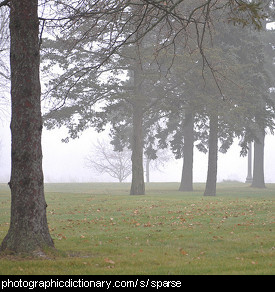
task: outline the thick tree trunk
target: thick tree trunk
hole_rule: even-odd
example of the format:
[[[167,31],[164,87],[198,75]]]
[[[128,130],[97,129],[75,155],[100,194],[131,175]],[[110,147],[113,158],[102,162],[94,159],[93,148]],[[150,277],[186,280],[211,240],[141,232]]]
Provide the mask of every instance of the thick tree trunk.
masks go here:
[[[204,194],[204,196],[216,196],[216,191],[217,171],[218,149],[218,116],[214,114],[213,113],[210,117],[210,124],[209,143],[208,164],[208,168],[206,186]]]
[[[42,131],[42,124],[40,98],[39,55],[39,24],[37,12],[38,6],[38,0],[11,0],[10,5],[10,24],[11,46],[10,52],[11,74],[11,87],[12,109],[11,131],[12,135],[12,162],[11,179],[9,184],[11,189],[11,212],[10,227],[8,233],[4,239],[1,246],[1,250],[8,250],[17,253],[32,253],[41,252],[44,248],[53,247],[54,245],[48,229],[46,214],[46,204],[44,196],[44,189],[42,165],[41,135]]]
[[[253,174],[253,179],[251,187],[260,188],[265,188],[264,167],[264,145],[265,135],[264,131],[259,131],[258,133],[258,137],[259,141],[255,141],[254,146],[254,155]]]
[[[193,113],[187,110],[186,113],[186,119],[184,129],[184,139],[183,160],[183,165],[181,182],[180,186],[179,191],[193,191],[193,158],[194,136],[194,126]]]

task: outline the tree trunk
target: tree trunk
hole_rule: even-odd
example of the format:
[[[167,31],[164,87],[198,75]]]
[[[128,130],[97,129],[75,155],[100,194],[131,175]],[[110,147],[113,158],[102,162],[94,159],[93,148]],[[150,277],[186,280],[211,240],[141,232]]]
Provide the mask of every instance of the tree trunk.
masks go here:
[[[246,183],[252,183],[253,179],[252,172],[252,142],[249,143],[248,156],[248,169],[247,174]]]
[[[258,132],[258,137],[259,141],[255,141],[254,144],[254,155],[253,174],[253,179],[251,187],[260,188],[265,188],[264,167],[264,145],[265,135],[264,130]]]
[[[183,165],[181,182],[180,186],[179,191],[193,191],[193,158],[194,136],[194,124],[193,113],[187,110],[186,112],[186,116],[184,130],[184,139],[183,160]]]
[[[217,171],[218,149],[218,116],[214,114],[213,113],[210,117],[210,122],[209,143],[208,164],[208,168],[206,186],[204,196],[216,196],[216,191]]]
[[[149,183],[150,181],[150,160],[147,155],[146,160],[146,171],[145,169],[146,175],[146,182]]]
[[[143,164],[143,148],[144,144],[143,137],[143,120],[144,102],[145,102],[144,98],[142,84],[143,86],[143,70],[142,65],[139,58],[139,47],[137,43],[136,46],[135,56],[133,68],[133,75],[134,93],[132,102],[133,114],[133,121],[132,146],[132,154],[131,158],[132,162],[132,181],[131,186],[130,195],[144,195],[145,193],[144,173]]]
[[[44,248],[53,247],[53,241],[49,233],[46,215],[46,204],[44,194],[44,189],[42,165],[42,154],[41,143],[42,123],[40,99],[40,85],[39,68],[40,64],[39,47],[39,22],[37,13],[38,5],[38,0],[11,0],[10,5],[10,24],[11,46],[10,52],[11,78],[12,118],[11,123],[12,145],[12,160],[11,179],[9,184],[11,189],[11,212],[10,227],[8,232],[1,245],[1,250],[8,250],[17,253],[40,253]]]
[[[139,99],[133,102],[133,125],[132,148],[132,179],[130,195],[144,195],[145,193],[144,175],[143,164],[143,133],[142,129],[143,123],[143,108],[141,104]]]

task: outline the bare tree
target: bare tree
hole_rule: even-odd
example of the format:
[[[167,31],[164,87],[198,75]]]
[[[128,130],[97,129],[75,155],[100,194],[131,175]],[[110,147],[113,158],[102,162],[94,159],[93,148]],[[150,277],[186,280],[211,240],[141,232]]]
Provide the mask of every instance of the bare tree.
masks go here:
[[[146,182],[149,183],[150,181],[150,176],[151,170],[160,171],[165,167],[167,162],[172,158],[172,156],[168,151],[167,149],[158,149],[156,153],[157,158],[155,159],[150,159],[148,155],[147,156],[145,152],[145,157],[144,162],[145,168],[144,166],[146,177]]]
[[[119,182],[123,182],[131,173],[131,151],[128,149],[123,149],[123,151],[114,151],[111,145],[105,140],[99,140],[94,145],[90,154],[86,158],[86,166],[100,174],[106,173],[112,177],[119,180]]]

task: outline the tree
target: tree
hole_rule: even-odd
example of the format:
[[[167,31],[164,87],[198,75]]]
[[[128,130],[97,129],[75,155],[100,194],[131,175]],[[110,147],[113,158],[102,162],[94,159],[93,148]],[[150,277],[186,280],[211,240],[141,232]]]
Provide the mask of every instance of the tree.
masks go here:
[[[132,151],[132,181],[130,195],[143,195],[145,191],[143,163],[144,141],[147,134],[144,128],[144,115],[149,109],[153,97],[156,98],[153,87],[155,80],[151,78],[153,71],[156,75],[158,71],[155,64],[156,72],[152,70],[151,66],[148,61],[148,55],[152,56],[152,49],[148,49],[149,40],[144,41],[145,37],[138,41],[126,48],[121,48],[116,54],[115,60],[110,59],[108,63],[100,69],[109,73],[109,78],[104,82],[100,81],[96,76],[94,79],[94,70],[81,79],[87,78],[87,82],[79,82],[68,96],[73,105],[66,106],[57,112],[54,110],[45,116],[46,122],[49,127],[55,126],[63,123],[67,125],[73,138],[77,136],[81,130],[85,129],[88,125],[95,126],[101,131],[109,121],[113,129],[112,134],[117,137],[123,133],[125,137],[125,131],[121,131],[121,127],[125,127],[125,124],[130,124],[129,138],[124,142]],[[90,60],[89,54],[82,54],[82,43],[81,47],[77,48],[78,54],[75,53],[73,59],[79,67],[79,62],[83,62],[83,57],[87,60],[86,65]],[[128,73],[131,79],[124,83],[115,76],[123,70]],[[103,104],[97,113],[91,105],[99,101]],[[81,117],[76,125],[71,121],[75,121],[71,117],[77,114]],[[66,60],[61,60],[60,63],[63,69],[67,66]],[[90,45],[90,39],[85,39],[85,44]],[[64,90],[59,87],[58,92]],[[73,82],[68,79],[66,83]],[[93,88],[87,89],[88,85]],[[93,96],[90,95],[93,90]],[[72,61],[70,64],[72,68]]]
[[[266,187],[265,183],[264,170],[264,156],[265,130],[265,125],[264,127],[260,118],[259,120],[260,115],[256,115],[254,119],[258,120],[256,128],[256,133],[254,141],[254,156],[253,171],[252,182],[251,187],[262,188]],[[271,98],[274,102],[273,92],[274,76],[274,47],[273,36],[274,32],[267,29],[266,24],[268,22],[273,22],[274,18],[274,8],[269,5],[265,9],[267,10],[268,18],[265,20],[264,31],[261,35],[261,41],[263,45],[264,49],[264,67],[267,72],[270,79],[270,92]],[[258,105],[260,109],[265,107],[264,102],[262,105]]]
[[[176,75],[180,75],[184,84],[182,89],[184,98],[178,94],[178,101],[173,101],[180,110],[180,100],[183,104],[182,112],[186,111],[191,105],[196,116],[201,118],[195,118],[199,130],[197,135],[195,131],[196,140],[202,140],[197,146],[202,151],[209,150],[209,165],[205,195],[216,195],[216,187],[218,147],[218,140],[221,144],[220,151],[225,153],[232,143],[234,137],[242,138],[242,150],[247,147],[247,143],[257,135],[257,125],[261,124],[273,129],[274,107],[268,93],[269,83],[267,72],[263,69],[262,48],[258,33],[246,30],[239,30],[235,27],[219,25],[212,32],[210,48],[204,47],[204,51],[211,68],[204,68],[203,79],[197,69],[200,59],[194,58],[192,70],[187,71],[186,78],[183,70],[179,67]],[[185,148],[185,131],[178,127],[187,116],[184,118],[180,111],[175,117],[175,109],[173,109],[172,121],[168,126],[168,132],[174,131],[172,145],[178,157],[184,156]],[[188,153],[191,161],[192,146]],[[211,71],[216,74],[211,81]],[[245,133],[249,127],[249,134],[249,139]],[[189,138],[190,145],[194,137]],[[266,107],[260,106],[263,101]],[[209,138],[205,140],[205,132]],[[190,173],[192,168],[188,168]]]
[[[242,147],[241,154],[245,150],[247,153],[248,144],[251,140],[255,140],[257,145],[255,149],[256,159],[254,166],[259,170],[255,172],[259,178],[257,181],[258,186],[264,186],[263,163],[263,143],[265,128],[273,129],[274,125],[273,121],[274,117],[274,104],[270,98],[269,90],[270,82],[267,72],[264,67],[263,48],[259,34],[247,30],[239,31],[235,30],[234,28],[230,30],[231,36],[227,37],[230,42],[226,43],[225,38],[229,32],[227,27],[220,40],[226,50],[229,54],[235,51],[235,58],[237,55],[237,66],[234,70],[241,81],[238,81],[240,88],[233,98],[230,96],[235,91],[229,90],[224,91],[226,99],[231,99],[231,107],[225,107],[221,112],[218,106],[216,113],[219,115],[215,117],[215,113],[210,115],[209,152],[209,159],[208,172],[205,195],[215,195],[216,191],[216,181],[217,163],[214,162],[217,158],[218,141],[217,137],[221,131],[234,134],[227,136],[221,149],[224,153],[228,147],[228,142],[232,143],[232,137],[237,137],[242,138]],[[232,46],[237,49],[232,51]],[[245,56],[242,54],[245,50]],[[249,132],[248,136],[245,131]],[[243,37],[239,36],[243,33]]]
[[[43,180],[41,143],[42,121],[40,103],[40,90],[39,69],[40,63],[39,54],[39,39],[38,0],[21,0],[23,1],[10,0],[10,30],[11,44],[10,49],[11,81],[12,113],[11,129],[12,137],[12,167],[10,183],[11,193],[11,212],[10,227],[8,232],[1,245],[1,250],[8,250],[17,253],[41,253],[45,248],[54,246],[53,241],[49,233],[46,215],[46,209],[47,205],[45,201]]]
[[[123,151],[114,151],[110,146],[107,141],[100,141],[98,140],[96,146],[95,144],[93,150],[86,158],[86,166],[91,169],[92,169],[101,174],[107,173],[112,177],[117,179],[122,183],[131,173],[131,152],[127,149],[123,149]]]

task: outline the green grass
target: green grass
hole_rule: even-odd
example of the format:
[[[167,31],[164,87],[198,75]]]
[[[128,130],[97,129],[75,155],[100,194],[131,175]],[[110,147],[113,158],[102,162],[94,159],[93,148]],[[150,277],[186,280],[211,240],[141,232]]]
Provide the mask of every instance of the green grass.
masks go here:
[[[45,259],[17,258],[5,256],[0,257],[0,274],[10,275],[23,274],[33,275],[37,274],[64,275],[135,274],[151,275],[220,274],[275,274],[274,258],[275,248],[274,223],[275,205],[275,185],[267,185],[267,189],[253,189],[242,183],[226,183],[218,184],[217,197],[203,197],[204,184],[195,184],[195,191],[191,193],[182,193],[177,191],[179,185],[175,183],[155,183],[147,184],[147,194],[143,196],[129,196],[130,184],[86,183],[88,184],[46,184],[45,190],[48,207],[48,221],[51,234],[58,252]],[[7,232],[9,225],[10,195],[7,186],[0,184],[0,242]]]

